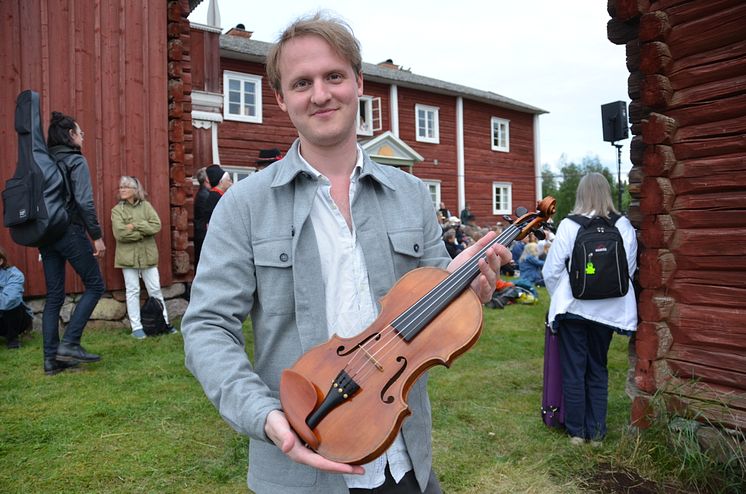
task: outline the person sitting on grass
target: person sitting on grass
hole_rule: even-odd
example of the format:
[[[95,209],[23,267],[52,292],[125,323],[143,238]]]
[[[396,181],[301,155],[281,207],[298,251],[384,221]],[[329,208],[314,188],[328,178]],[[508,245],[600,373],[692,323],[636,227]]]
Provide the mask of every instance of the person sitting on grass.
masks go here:
[[[26,305],[23,300],[24,285],[25,279],[23,273],[17,268],[9,264],[5,251],[0,246],[0,336],[5,337],[7,349],[16,349],[20,347],[19,335],[30,328],[32,317],[31,311]]]

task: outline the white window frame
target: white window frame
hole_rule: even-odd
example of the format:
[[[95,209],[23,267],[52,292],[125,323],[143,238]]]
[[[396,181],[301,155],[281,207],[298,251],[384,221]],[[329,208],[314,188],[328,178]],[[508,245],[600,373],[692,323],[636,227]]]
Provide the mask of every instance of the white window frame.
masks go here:
[[[508,182],[493,182],[491,196],[492,196],[493,214],[496,215],[511,214],[512,210],[512,184]],[[505,197],[505,202],[500,204],[504,208],[498,208],[496,190],[499,188],[505,193],[500,195]]]
[[[254,75],[230,71],[223,71],[223,116],[224,120],[229,120],[253,123],[262,123],[262,77]],[[230,98],[230,81],[239,81],[241,86],[240,97],[240,103],[241,113],[233,113],[229,110],[231,105]],[[246,93],[246,83],[254,86],[254,100],[255,111],[253,115],[247,115],[243,114],[246,104],[244,100]]]
[[[422,142],[439,144],[439,108],[427,105],[415,104],[415,117],[416,141]],[[426,124],[424,128],[420,126],[420,112],[424,112],[426,115],[425,121],[427,122],[427,113],[432,115],[432,129]]]
[[[362,95],[359,99],[359,104],[360,106],[357,117],[357,135],[372,136],[374,132],[382,129],[381,114],[381,99],[382,98]],[[361,124],[361,120],[363,117],[363,112],[365,113],[363,122],[364,121],[369,123],[364,129]]]
[[[491,117],[491,149],[494,151],[509,152],[509,128],[510,120],[497,117]],[[501,130],[501,126],[504,126],[504,131]]]
[[[430,194],[431,200],[433,200],[433,206],[436,211],[439,209],[441,200],[441,182],[438,180],[424,180],[422,180],[427,187]]]
[[[254,167],[249,167],[229,166],[221,165],[224,171],[230,175],[233,182],[236,183],[240,180],[246,178],[256,172],[258,170]]]

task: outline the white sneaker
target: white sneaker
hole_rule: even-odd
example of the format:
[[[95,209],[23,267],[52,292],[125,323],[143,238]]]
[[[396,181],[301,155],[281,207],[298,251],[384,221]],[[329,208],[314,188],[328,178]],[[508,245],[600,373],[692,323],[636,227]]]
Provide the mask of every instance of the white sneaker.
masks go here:
[[[570,444],[574,446],[576,446],[583,445],[585,442],[584,438],[574,436],[570,438]]]

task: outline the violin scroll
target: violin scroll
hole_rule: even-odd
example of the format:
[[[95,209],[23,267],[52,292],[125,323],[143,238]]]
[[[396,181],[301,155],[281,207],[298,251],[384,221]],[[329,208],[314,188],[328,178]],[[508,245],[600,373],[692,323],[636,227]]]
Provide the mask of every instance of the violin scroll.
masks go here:
[[[527,213],[523,215],[514,222],[514,225],[521,229],[520,233],[516,236],[516,240],[520,240],[526,236],[531,232],[539,228],[556,213],[556,199],[551,196],[547,196],[537,204],[537,211],[532,213]]]

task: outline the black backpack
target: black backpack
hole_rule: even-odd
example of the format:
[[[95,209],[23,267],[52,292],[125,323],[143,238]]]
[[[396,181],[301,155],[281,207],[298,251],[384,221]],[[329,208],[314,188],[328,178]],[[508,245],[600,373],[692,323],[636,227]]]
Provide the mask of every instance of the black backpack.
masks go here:
[[[25,90],[17,98],[15,117],[15,128],[18,135],[18,159],[14,176],[6,182],[6,186],[2,193],[4,225],[10,229],[11,238],[19,245],[36,247],[49,244],[61,237],[72,220],[67,205],[71,195],[67,176],[56,159],[49,154],[43,135],[39,95],[35,91]]]
[[[141,321],[143,328],[143,330],[147,336],[154,336],[167,333],[168,331],[167,324],[163,315],[163,304],[158,298],[148,296],[141,309]]]
[[[566,217],[581,225],[576,237],[572,253],[567,265],[573,297],[582,300],[594,300],[618,297],[622,297],[628,292],[630,280],[627,259],[622,237],[615,225],[620,216],[611,212],[610,218],[597,217],[590,218],[580,215],[571,215]]]

